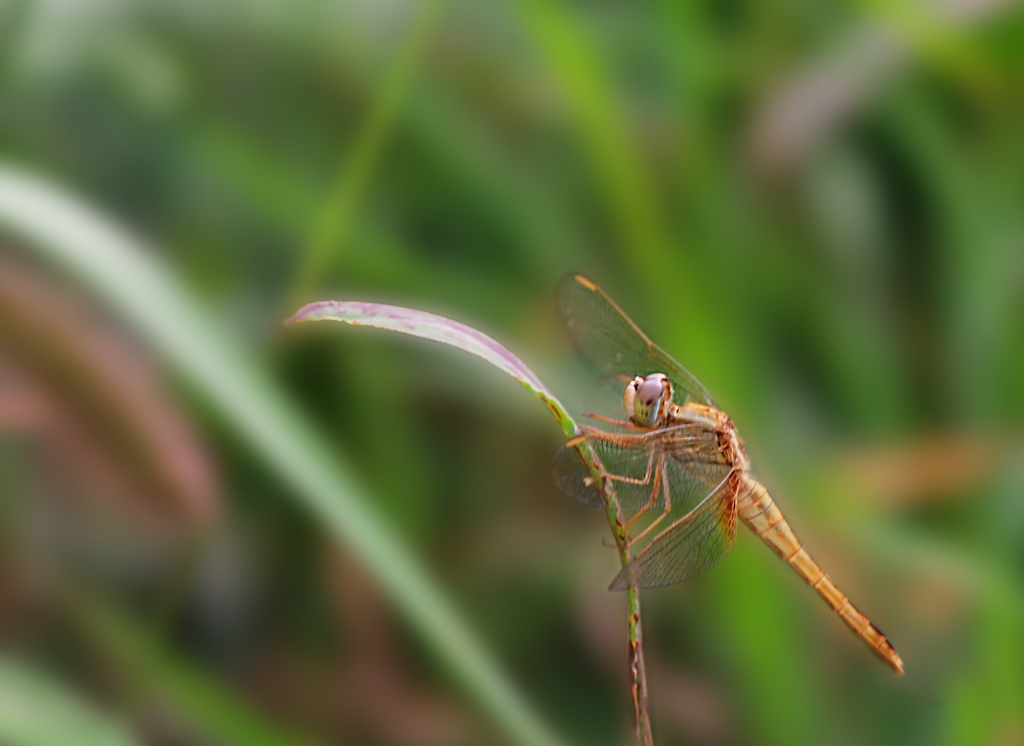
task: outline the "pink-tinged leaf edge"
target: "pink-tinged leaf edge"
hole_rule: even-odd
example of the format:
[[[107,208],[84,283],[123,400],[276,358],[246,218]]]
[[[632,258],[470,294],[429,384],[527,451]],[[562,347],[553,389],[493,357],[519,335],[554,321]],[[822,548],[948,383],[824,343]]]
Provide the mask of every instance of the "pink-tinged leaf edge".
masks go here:
[[[314,321],[334,321],[389,330],[449,345],[479,357],[512,376],[542,401],[558,422],[566,435],[574,435],[577,431],[576,423],[554,395],[531,369],[509,350],[487,335],[458,321],[424,311],[379,303],[350,301],[318,301],[303,306],[286,324]]]

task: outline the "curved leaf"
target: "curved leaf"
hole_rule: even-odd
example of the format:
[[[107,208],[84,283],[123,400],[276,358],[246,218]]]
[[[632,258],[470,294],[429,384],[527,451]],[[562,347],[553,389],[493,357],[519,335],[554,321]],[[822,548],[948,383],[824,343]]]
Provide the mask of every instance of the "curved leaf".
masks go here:
[[[413,309],[377,303],[359,302],[322,301],[307,304],[285,323],[330,320],[361,326],[369,326],[402,333],[450,345],[481,358],[512,376],[544,402],[567,435],[576,433],[576,424],[564,407],[529,367],[506,348],[487,335],[469,326],[445,317]]]

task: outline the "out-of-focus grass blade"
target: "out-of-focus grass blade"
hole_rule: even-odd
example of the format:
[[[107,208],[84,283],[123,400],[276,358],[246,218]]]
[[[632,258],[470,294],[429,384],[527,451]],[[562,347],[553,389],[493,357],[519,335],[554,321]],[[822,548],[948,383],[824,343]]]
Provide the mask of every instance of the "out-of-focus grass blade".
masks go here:
[[[414,557],[370,508],[372,502],[345,466],[336,449],[329,447],[266,377],[258,364],[232,341],[153,257],[144,244],[67,194],[36,178],[0,165],[0,225],[24,239],[25,245],[52,259],[90,285],[181,371],[308,507],[331,534],[352,552],[470,693],[514,742],[526,744],[555,744],[559,742],[508,681],[466,623]]]
[[[408,308],[376,303],[356,302],[323,301],[308,304],[297,312],[287,323],[328,320],[337,321],[359,326],[369,326],[412,335],[452,346],[482,358],[512,376],[543,401],[558,421],[567,436],[576,432],[576,425],[565,409],[532,370],[510,351],[490,337],[477,330],[451,319],[426,312]]]
[[[26,663],[5,658],[0,660],[0,741],[7,746],[66,746],[71,743],[80,746],[135,746],[138,742],[123,728],[87,705],[70,691],[47,675]]]
[[[171,707],[188,718],[190,724],[214,742],[242,746],[310,746],[314,742],[285,732],[270,723],[240,700],[229,690],[201,671],[187,664],[164,649],[145,631],[109,607],[92,600],[76,603],[76,616],[95,647],[123,666],[135,680],[167,701]],[[59,743],[79,743],[76,739]]]
[[[386,76],[352,148],[351,154],[346,157],[336,184],[325,205],[298,269],[293,296],[300,297],[318,280],[329,260],[331,250],[342,242],[349,231],[361,198],[412,83],[426,48],[433,37],[448,0],[427,0],[421,4],[391,69]]]
[[[629,147],[629,132],[608,81],[609,75],[603,70],[599,52],[587,40],[580,22],[564,4],[550,0],[529,0],[516,5],[522,14],[527,28],[533,36],[566,94],[582,138],[607,197],[608,203],[626,246],[639,266],[666,266],[666,262],[673,262],[678,271],[678,255],[668,250],[667,232],[655,207],[657,202],[637,157]],[[657,282],[667,281],[666,273],[658,273]]]

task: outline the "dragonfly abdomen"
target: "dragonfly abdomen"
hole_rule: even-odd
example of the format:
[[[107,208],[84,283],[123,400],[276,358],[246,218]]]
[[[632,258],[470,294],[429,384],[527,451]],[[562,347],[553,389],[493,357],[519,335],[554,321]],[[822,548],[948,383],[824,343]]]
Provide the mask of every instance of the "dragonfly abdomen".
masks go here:
[[[781,511],[774,502],[766,488],[754,479],[747,477],[738,505],[738,514],[745,524],[767,544],[773,551],[790,565],[822,598],[853,632],[859,636],[878,657],[888,664],[898,673],[903,674],[903,663],[884,633],[871,623],[869,619],[855,607],[809,554],[792,530]]]

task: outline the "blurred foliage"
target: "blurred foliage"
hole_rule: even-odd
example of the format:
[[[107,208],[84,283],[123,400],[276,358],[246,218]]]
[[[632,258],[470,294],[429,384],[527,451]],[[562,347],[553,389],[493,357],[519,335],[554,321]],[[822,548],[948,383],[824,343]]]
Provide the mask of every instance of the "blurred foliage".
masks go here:
[[[543,408],[497,372],[445,350],[368,331],[281,333],[279,323],[303,302],[331,298],[390,302],[440,313],[486,331],[524,359],[565,403],[583,408],[589,375],[572,360],[549,299],[558,276],[573,268],[597,279],[651,336],[695,373],[736,421],[757,469],[816,558],[896,644],[908,671],[894,680],[784,565],[746,534],[725,563],[697,581],[645,595],[646,641],[657,743],[1024,744],[1024,443],[1024,145],[1024,16],[1003,0],[911,3],[602,2],[429,2],[9,0],[0,3],[0,156],[64,183],[150,239],[191,289],[295,398],[367,485],[375,508],[448,589],[532,703],[573,743],[616,744],[628,741],[624,600],[603,590],[617,566],[603,521],[554,490],[549,462],[561,438]],[[331,535],[320,514],[308,511],[210,403],[133,350],[146,397],[115,396],[124,379],[58,322],[26,325],[26,304],[0,292],[0,641],[130,724],[145,744],[242,743],[171,690],[198,675],[247,729],[256,710],[292,740],[376,744],[480,744],[502,738]],[[118,647],[103,641],[60,599],[67,584],[115,599],[142,630]],[[64,288],[94,339],[129,336],[103,300],[71,290],[60,268],[32,267],[41,294]],[[145,676],[124,670],[132,639],[161,640]],[[218,475],[190,482],[173,469],[187,450]],[[87,481],[78,466],[97,454],[112,481]],[[83,487],[117,483],[119,500],[83,500]],[[150,507],[193,507],[154,522]],[[172,438],[152,420],[179,422]]]

